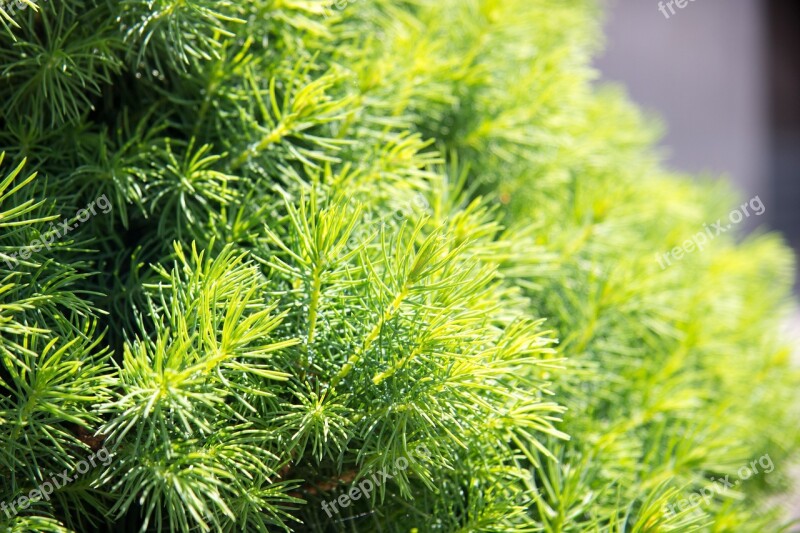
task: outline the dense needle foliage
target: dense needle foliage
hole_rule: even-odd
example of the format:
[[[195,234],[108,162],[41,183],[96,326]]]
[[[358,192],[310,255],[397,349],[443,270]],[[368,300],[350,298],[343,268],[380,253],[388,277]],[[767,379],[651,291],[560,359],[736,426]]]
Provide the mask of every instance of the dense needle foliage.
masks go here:
[[[737,243],[733,231],[663,270],[656,259],[738,205],[722,187],[666,173],[654,155],[655,131],[617,90],[594,87],[590,57],[601,45],[598,6],[587,0],[116,0],[22,0],[0,6],[0,341],[0,503],[0,530],[17,532],[154,531],[607,531],[776,531],[780,520],[765,495],[783,487],[798,439],[797,376],[777,332],[786,308],[793,268],[791,256],[775,236],[762,234]],[[682,512],[670,506],[767,454],[776,467]],[[75,478],[38,502],[16,505],[63,470]],[[103,448],[113,459],[78,475],[81,463]],[[339,498],[367,480],[375,487],[344,505]]]

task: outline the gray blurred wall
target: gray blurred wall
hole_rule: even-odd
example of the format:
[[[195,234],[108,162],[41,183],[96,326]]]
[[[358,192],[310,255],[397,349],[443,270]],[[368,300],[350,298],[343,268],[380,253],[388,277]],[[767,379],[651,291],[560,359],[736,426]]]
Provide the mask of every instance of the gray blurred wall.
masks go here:
[[[668,154],[667,164],[677,170],[728,176],[747,198],[758,194],[769,210],[771,204],[768,160],[769,140],[768,78],[764,59],[766,14],[764,3],[757,0],[689,0],[683,10],[675,6],[676,13],[668,19],[659,10],[658,0],[608,0],[607,51],[595,62],[604,79],[623,82],[634,100],[646,109],[658,113],[665,120],[668,132],[663,142]]]

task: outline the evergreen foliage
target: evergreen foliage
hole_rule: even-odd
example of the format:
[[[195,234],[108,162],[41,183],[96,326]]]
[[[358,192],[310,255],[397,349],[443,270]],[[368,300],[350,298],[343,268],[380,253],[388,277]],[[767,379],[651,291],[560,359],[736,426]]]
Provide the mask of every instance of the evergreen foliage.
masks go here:
[[[732,231],[663,270],[655,259],[728,212],[736,201],[721,185],[668,173],[652,151],[658,132],[615,88],[596,88],[589,58],[601,45],[598,7],[590,0],[251,0],[242,2],[201,0],[23,0],[26,10],[0,6],[0,341],[0,501],[11,505],[104,447],[113,456],[41,500],[0,514],[0,530],[17,532],[150,531],[605,531],[778,531],[782,520],[766,496],[785,487],[792,450],[798,446],[797,373],[777,329],[788,307],[794,265],[789,251],[771,234],[738,240]],[[767,453],[776,469],[682,512],[669,507]],[[371,493],[328,511],[326,507],[367,480],[375,481]]]

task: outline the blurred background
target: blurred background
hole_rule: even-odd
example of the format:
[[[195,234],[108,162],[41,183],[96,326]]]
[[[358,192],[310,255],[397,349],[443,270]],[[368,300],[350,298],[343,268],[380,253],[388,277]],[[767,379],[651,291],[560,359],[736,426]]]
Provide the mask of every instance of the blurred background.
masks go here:
[[[751,221],[780,231],[795,250],[800,250],[800,3],[796,0],[677,0],[686,7],[679,8],[677,2],[653,0],[606,0],[608,5],[606,27],[606,53],[595,62],[604,79],[623,83],[639,105],[663,118],[668,129],[663,145],[668,165],[676,170],[725,176],[733,182],[746,200],[758,195],[767,208],[765,214]]]
[[[645,109],[660,116],[668,129],[662,144],[667,164],[675,170],[726,177],[739,189],[743,200],[758,195],[767,208],[762,216],[749,219],[751,227],[762,225],[781,232],[796,252],[800,251],[800,0],[673,0],[671,9],[666,0],[605,0],[607,4],[606,53],[595,62],[604,80],[624,83],[633,100]],[[793,517],[800,518],[800,485],[798,481],[798,490],[783,502]],[[800,314],[786,326],[788,334],[796,338],[800,348]],[[789,476],[800,481],[800,468],[795,467]],[[800,274],[796,288],[800,289]],[[796,353],[800,364],[800,349]]]

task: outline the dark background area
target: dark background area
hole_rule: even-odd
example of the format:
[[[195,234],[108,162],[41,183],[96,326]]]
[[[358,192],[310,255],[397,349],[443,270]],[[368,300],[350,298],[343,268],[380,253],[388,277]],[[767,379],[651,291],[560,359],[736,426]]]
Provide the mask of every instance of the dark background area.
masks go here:
[[[771,185],[774,189],[775,208],[769,220],[775,228],[783,232],[796,251],[800,249],[800,3],[792,0],[770,0],[766,2],[768,17],[769,120],[770,128],[770,165]]]

